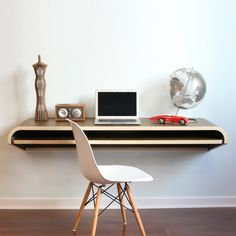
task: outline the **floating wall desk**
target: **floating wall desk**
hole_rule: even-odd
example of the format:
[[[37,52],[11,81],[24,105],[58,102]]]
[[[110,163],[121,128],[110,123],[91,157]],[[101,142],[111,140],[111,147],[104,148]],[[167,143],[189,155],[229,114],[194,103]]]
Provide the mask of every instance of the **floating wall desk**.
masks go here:
[[[209,149],[227,143],[227,137],[225,131],[221,128],[204,119],[199,118],[197,123],[191,123],[185,126],[166,124],[162,125],[158,124],[153,124],[146,118],[141,119],[142,124],[139,126],[94,126],[94,118],[89,118],[84,122],[79,122],[80,125],[85,132],[93,148],[142,148],[165,147],[190,147],[205,148]],[[28,148],[51,147],[75,147],[75,144],[71,128],[67,122],[57,122],[52,118],[45,122],[40,122],[36,121],[32,118],[27,120],[12,130],[9,134],[7,143],[15,145],[23,149]]]

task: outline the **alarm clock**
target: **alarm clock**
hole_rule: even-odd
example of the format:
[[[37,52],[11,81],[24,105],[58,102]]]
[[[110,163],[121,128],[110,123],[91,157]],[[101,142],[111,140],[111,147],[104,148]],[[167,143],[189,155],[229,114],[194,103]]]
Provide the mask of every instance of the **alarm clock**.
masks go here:
[[[85,119],[85,108],[86,108],[85,104],[58,104],[55,106],[56,120],[57,121],[65,121],[66,118],[70,119],[74,121],[84,121]]]

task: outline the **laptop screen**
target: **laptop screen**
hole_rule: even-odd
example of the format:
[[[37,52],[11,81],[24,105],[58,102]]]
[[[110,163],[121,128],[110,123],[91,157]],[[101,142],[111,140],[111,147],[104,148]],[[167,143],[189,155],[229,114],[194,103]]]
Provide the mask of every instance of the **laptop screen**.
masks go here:
[[[97,91],[97,116],[100,117],[133,117],[137,116],[137,92],[135,91]]]

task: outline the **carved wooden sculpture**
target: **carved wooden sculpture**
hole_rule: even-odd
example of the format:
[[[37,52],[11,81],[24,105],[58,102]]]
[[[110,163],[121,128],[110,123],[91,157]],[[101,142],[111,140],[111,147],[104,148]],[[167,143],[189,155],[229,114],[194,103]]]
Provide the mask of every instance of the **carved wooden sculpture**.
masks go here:
[[[36,100],[35,121],[47,121],[48,119],[48,113],[46,107],[45,97],[46,81],[44,75],[45,77],[45,73],[47,65],[41,62],[41,58],[39,54],[38,57],[38,62],[35,64],[33,66],[35,73],[36,76],[35,81],[36,99]]]

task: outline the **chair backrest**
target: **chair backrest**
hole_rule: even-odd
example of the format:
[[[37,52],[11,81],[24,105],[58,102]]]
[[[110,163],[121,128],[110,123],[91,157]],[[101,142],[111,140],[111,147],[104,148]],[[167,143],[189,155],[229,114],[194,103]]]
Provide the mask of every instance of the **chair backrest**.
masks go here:
[[[91,147],[87,138],[85,134],[79,126],[78,124],[68,119],[67,119],[71,125],[75,140],[76,143],[77,155],[79,161],[80,167],[84,176],[90,181],[96,183],[100,183],[102,184],[108,181],[101,175],[101,174],[99,170]]]

